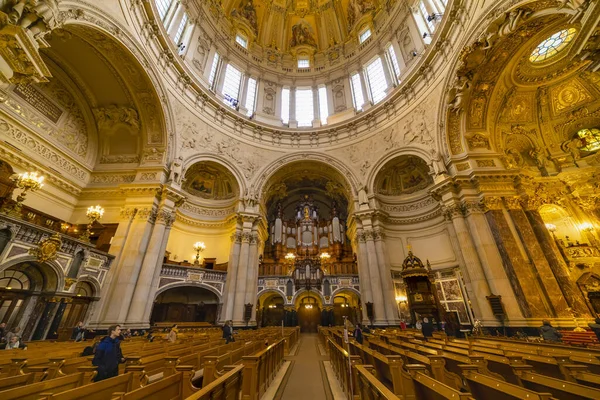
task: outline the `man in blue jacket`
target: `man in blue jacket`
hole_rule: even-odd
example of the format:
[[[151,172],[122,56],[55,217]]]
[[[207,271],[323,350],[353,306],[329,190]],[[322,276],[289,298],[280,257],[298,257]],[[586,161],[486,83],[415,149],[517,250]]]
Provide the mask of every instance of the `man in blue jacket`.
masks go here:
[[[125,362],[120,346],[120,342],[117,338],[121,333],[121,329],[119,325],[114,325],[109,327],[109,335],[102,339],[99,345],[97,346],[92,364],[97,366],[97,375],[95,379],[96,382],[113,377],[118,375],[118,364]]]

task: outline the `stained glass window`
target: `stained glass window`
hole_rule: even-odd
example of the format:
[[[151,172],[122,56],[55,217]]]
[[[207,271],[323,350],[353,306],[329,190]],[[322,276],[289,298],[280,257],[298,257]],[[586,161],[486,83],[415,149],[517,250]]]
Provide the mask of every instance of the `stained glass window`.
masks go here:
[[[538,62],[542,62],[556,55],[568,45],[572,40],[576,32],[576,28],[569,28],[557,32],[539,44],[531,54],[529,60],[534,63]]]
[[[581,141],[581,145],[580,150],[591,152],[600,150],[600,129],[596,128],[586,129],[588,128],[578,131],[577,135]]]

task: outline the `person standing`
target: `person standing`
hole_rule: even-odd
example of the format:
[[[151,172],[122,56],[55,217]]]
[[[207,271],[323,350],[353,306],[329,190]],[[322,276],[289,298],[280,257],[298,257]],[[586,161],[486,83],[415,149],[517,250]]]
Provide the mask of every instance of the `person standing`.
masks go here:
[[[363,343],[363,333],[360,324],[356,324],[353,335],[355,339],[358,343],[362,345]]]
[[[226,339],[226,344],[230,343],[232,340],[232,329],[230,325],[229,321],[226,321],[222,329],[223,331],[223,335],[222,337]]]
[[[177,339],[178,331],[178,329],[177,324],[174,324],[171,329],[168,335],[167,334],[167,339],[169,343],[175,343]]]
[[[121,335],[121,327],[118,325],[109,326],[108,335],[102,340],[96,349],[92,364],[97,366],[97,375],[94,382],[96,382],[113,377],[118,376],[118,365],[125,362],[125,358],[123,357],[118,337]]]
[[[422,333],[423,335],[426,339],[432,337],[433,335],[434,328],[433,323],[429,321],[429,320],[427,317],[423,318],[422,329]]]
[[[4,342],[5,340],[5,335],[6,323],[0,323],[0,343]]]

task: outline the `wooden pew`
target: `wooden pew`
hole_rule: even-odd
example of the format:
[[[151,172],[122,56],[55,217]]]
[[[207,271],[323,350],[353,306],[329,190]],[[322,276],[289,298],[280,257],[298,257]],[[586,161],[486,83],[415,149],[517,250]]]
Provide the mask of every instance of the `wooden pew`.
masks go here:
[[[511,399],[520,400],[524,399],[531,400],[548,400],[552,399],[552,393],[540,393],[517,386],[486,375],[481,374],[477,371],[477,367],[472,365],[463,365],[463,376],[466,381],[470,391],[476,399],[498,399],[507,400]]]
[[[140,387],[140,378],[141,374],[135,374],[130,372],[104,380],[64,391],[55,391],[53,395],[41,397],[45,400],[104,400],[113,398],[115,393],[120,393],[129,392]]]
[[[43,394],[50,394],[62,392],[82,386],[85,384],[90,382],[92,376],[82,373],[76,373],[64,377],[52,379],[47,381],[35,383],[21,387],[0,391],[0,399],[5,400],[19,399],[20,400],[37,400],[41,398]]]
[[[542,375],[534,372],[533,367],[529,365],[513,365],[515,374],[518,378],[520,385],[528,389],[539,392],[550,392],[555,398],[563,400],[573,400],[600,399],[600,390],[575,383]]]
[[[9,377],[0,379],[0,391],[8,390],[9,389],[19,387],[26,385],[34,384],[34,376],[33,372],[28,374],[22,375]]]
[[[408,365],[407,367],[411,376],[413,379],[416,398],[420,400],[434,400],[449,399],[474,400],[471,393],[463,392],[446,385],[427,375],[423,365]]]
[[[355,390],[359,398],[363,399],[380,400],[399,400],[401,399],[397,396],[381,383],[377,379],[372,373],[372,366],[356,365],[357,377],[357,386]]]
[[[242,400],[259,400],[266,391],[268,387],[273,380],[283,361],[285,349],[285,343],[283,339],[280,340],[255,354],[242,357],[242,363],[244,364],[242,394]]]

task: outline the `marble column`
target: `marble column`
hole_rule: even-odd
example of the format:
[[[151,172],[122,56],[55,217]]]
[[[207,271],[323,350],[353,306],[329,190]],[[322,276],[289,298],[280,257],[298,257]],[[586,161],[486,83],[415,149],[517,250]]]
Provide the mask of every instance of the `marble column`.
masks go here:
[[[223,304],[219,322],[222,323],[233,319],[233,310],[236,292],[235,292],[237,276],[237,272],[241,247],[242,237],[241,231],[242,229],[241,223],[239,223],[231,237],[231,246],[225,286],[223,293]]]
[[[360,80],[362,93],[364,102],[363,105],[356,105],[361,107],[363,111],[368,109],[371,105],[370,97],[368,91],[367,80],[366,80],[364,68],[361,65],[360,68],[358,72]]]
[[[368,271],[368,275],[371,287],[373,299],[373,307],[374,317],[373,321],[374,325],[387,325],[387,318],[386,309],[384,305],[384,290],[382,286],[382,277],[380,273],[374,239],[374,233],[371,227],[363,229],[363,234],[366,245]]]
[[[491,230],[483,210],[484,209],[478,200],[461,202],[461,206],[465,214],[465,218],[475,250],[479,259],[491,291],[495,295],[501,295],[505,312],[508,318],[514,320],[522,319],[523,315],[510,281],[504,268],[502,259]]]
[[[362,319],[362,324],[369,324],[370,322],[367,315],[365,303],[369,302],[374,303],[373,294],[371,287],[368,263],[366,243],[362,229],[357,230],[356,239],[357,266],[359,275],[360,283],[361,300],[363,308]]]
[[[547,229],[543,220],[539,212],[537,211],[538,207],[534,206],[526,210],[525,214],[530,224],[534,234],[553,274],[564,297],[569,306],[573,309],[578,316],[585,317],[590,317],[590,311],[581,292],[571,278],[566,264],[560,252],[554,239],[551,234]]]
[[[257,291],[258,273],[259,244],[260,240],[257,232],[253,232],[250,239],[250,243],[248,261],[248,272],[246,281],[245,300],[245,304],[253,304],[251,320],[249,322],[249,326],[256,326]]]
[[[133,297],[126,321],[127,327],[138,328],[145,328],[149,327],[149,316],[146,320],[147,309],[151,309],[158,285],[155,275],[160,276],[165,252],[171,225],[174,220],[174,210],[175,204],[172,199],[166,198],[163,201],[157,214],[154,226],[151,233],[147,250],[144,256],[139,276],[135,285]]]
[[[541,285],[540,295],[545,296],[552,309],[554,316],[559,317],[571,317],[569,306],[557,281],[542,248],[522,207],[518,198],[507,198],[506,202],[509,214],[514,224],[522,242],[536,272]]]
[[[484,325],[491,325],[497,322],[496,318],[493,314],[491,308],[485,299],[492,294],[486,275],[464,217],[463,211],[459,204],[452,204],[445,207],[444,211],[445,217],[448,222],[448,227],[451,239],[458,247],[461,255],[464,260],[462,269],[464,272],[467,290],[473,311],[477,319],[480,319]]]
[[[395,293],[391,273],[390,263],[386,249],[386,245],[384,240],[385,234],[381,228],[374,228],[374,239],[379,270],[381,281],[381,285],[383,290],[384,306],[387,318],[387,324],[395,326],[399,324],[400,320],[399,321],[398,305],[395,300]]]
[[[157,213],[156,207],[153,203],[144,207],[129,208],[124,211],[125,217],[132,216],[130,223],[123,222],[123,230],[120,224],[113,240],[113,245],[117,245],[114,249],[111,245],[111,254],[117,255],[110,272],[111,279],[107,286],[107,291],[102,293],[102,304],[101,311],[97,315],[98,320],[93,322],[105,326],[123,323],[126,319],[133,298],[133,294],[143,261],[147,250]]]

